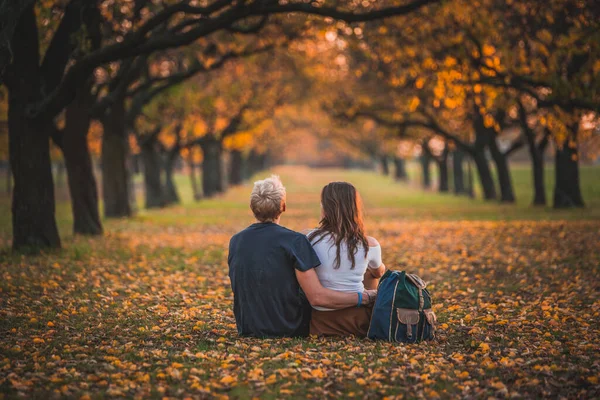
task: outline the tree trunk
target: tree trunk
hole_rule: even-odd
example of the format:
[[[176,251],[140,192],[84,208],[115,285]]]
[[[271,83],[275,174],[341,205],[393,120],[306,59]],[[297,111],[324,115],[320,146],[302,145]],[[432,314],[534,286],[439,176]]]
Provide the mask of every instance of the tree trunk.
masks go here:
[[[157,150],[155,140],[149,139],[141,143],[141,156],[143,164],[143,168],[145,195],[145,208],[149,209],[163,207],[165,203],[161,181],[161,165],[162,161],[160,155]]]
[[[495,132],[488,130],[487,134],[489,135],[489,146],[492,158],[495,164],[499,182],[501,195],[501,202],[514,203],[515,199],[514,191],[509,169],[507,157],[501,152],[497,145]]]
[[[116,101],[111,107],[109,113],[103,117],[102,122],[104,130],[102,138],[102,180],[104,207],[104,213],[106,218],[117,217],[127,217],[132,215],[132,211],[130,193],[131,186],[129,181],[128,160],[129,145],[127,139],[124,115],[125,111],[124,106],[124,102],[122,99]]]
[[[534,187],[534,194],[533,205],[538,206],[545,206],[547,201],[546,200],[545,186],[544,175],[544,161],[543,156],[536,156],[535,159],[532,155],[532,163]]]
[[[73,230],[75,234],[92,235],[100,235],[103,231],[99,211],[97,186],[87,140],[90,123],[90,117],[88,113],[90,96],[89,91],[85,91],[77,95],[75,100],[67,107],[65,117],[65,126],[63,130],[62,146],[61,147],[65,161],[67,172],[69,191],[71,200],[73,219]]]
[[[258,164],[259,162],[258,158],[258,154],[254,151],[256,150],[251,150],[248,156],[247,161],[246,175],[243,179],[250,179],[255,173],[259,172],[260,169]]]
[[[179,147],[175,148],[177,149],[173,149],[167,154],[167,158],[165,164],[165,198],[167,204],[176,204],[180,203],[180,199],[175,183],[173,176],[175,164],[177,160],[179,153]]]
[[[196,178],[196,167],[193,159],[193,155],[192,148],[190,148],[189,151],[188,155],[189,173],[190,181],[193,192],[193,196],[196,201],[201,199],[201,195]]]
[[[423,152],[423,153],[420,157],[420,161],[422,172],[422,186],[427,189],[431,187],[431,178],[430,167],[431,157],[427,152]]]
[[[548,138],[544,137],[538,146],[535,141],[534,133],[530,131],[528,127],[525,127],[525,135],[532,164],[532,168],[534,189],[534,193],[533,206],[546,206],[546,199],[544,173],[544,153]]]
[[[222,187],[221,176],[221,153],[220,144],[218,140],[214,138],[209,138],[201,143],[201,145],[203,151],[202,180],[202,184],[203,192],[205,197],[211,197],[218,193]]]
[[[464,160],[464,152],[459,149],[455,149],[452,155],[453,176],[454,188],[454,193],[458,195],[468,193],[465,187],[464,178],[463,162]]]
[[[572,133],[562,146],[556,146],[555,167],[554,208],[563,208],[584,207],[583,199],[581,194],[579,178],[579,160],[576,133]]]
[[[474,161],[478,172],[480,183],[482,187],[484,198],[486,200],[493,200],[497,198],[496,190],[489,166],[488,161],[483,152],[477,152],[474,156]]]
[[[389,159],[387,155],[382,155],[380,158],[380,162],[382,174],[386,176],[390,175],[389,174]]]
[[[259,171],[263,171],[267,169],[269,166],[269,164],[270,160],[267,152],[263,153],[258,155],[258,161]]]
[[[229,172],[229,181],[231,185],[238,185],[242,183],[243,157],[242,152],[238,150],[234,150],[230,152],[231,156]]]
[[[438,167],[438,173],[439,171],[438,178],[439,181],[438,186],[438,191],[444,193],[448,192],[449,190],[448,164],[447,160],[448,156],[448,147],[446,143],[444,148],[443,153],[437,161]]]
[[[49,136],[42,124],[35,123],[24,115],[25,108],[23,103],[9,100],[9,137],[10,159],[14,182],[12,202],[13,248],[18,249],[28,247],[60,247],[61,243],[55,220],[55,200],[49,148]],[[47,127],[54,121],[46,121]]]
[[[480,130],[477,130],[478,126],[475,126],[476,130],[476,134],[473,152],[474,150],[473,158],[478,172],[480,183],[482,187],[484,198],[486,200],[494,200],[497,198],[497,194],[493,178],[490,170],[488,161],[485,152],[488,142],[486,134]]]
[[[50,138],[48,127],[54,122],[50,120],[32,120],[26,114],[31,104],[39,100],[40,75],[39,66],[39,49],[36,20],[32,6],[21,15],[12,41],[13,61],[10,67],[12,75],[10,79],[8,105],[9,156],[14,182],[12,205],[13,249],[23,249],[29,247],[60,247],[61,243],[55,220],[55,206],[54,187],[51,167],[49,143]]]
[[[399,181],[404,181],[408,180],[408,177],[406,169],[406,164],[405,160],[401,157],[396,156],[394,157],[395,171],[395,179]]]

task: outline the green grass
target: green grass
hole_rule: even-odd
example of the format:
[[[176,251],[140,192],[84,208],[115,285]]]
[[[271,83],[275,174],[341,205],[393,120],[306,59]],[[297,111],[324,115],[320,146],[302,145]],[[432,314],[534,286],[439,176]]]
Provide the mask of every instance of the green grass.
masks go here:
[[[380,208],[390,208],[394,216],[408,219],[479,220],[547,220],[600,218],[600,166],[581,166],[580,171],[581,188],[586,207],[582,209],[568,210],[555,210],[551,208],[554,182],[553,166],[547,165],[545,171],[548,205],[544,207],[531,207],[533,195],[531,169],[526,165],[511,165],[511,171],[516,197],[516,204],[501,204],[495,201],[485,201],[481,199],[481,191],[476,178],[476,199],[451,194],[439,194],[432,190],[426,191],[420,189],[420,169],[416,163],[409,163],[408,170],[410,180],[408,184],[394,182],[392,178],[379,175],[373,172],[334,170],[327,172],[335,179],[343,179],[354,183],[360,190],[365,200],[368,214],[370,205]],[[204,210],[208,213],[201,219],[207,223],[216,223],[220,217],[211,216],[208,212],[215,208],[230,212],[234,215],[244,215],[247,210],[247,204],[239,201],[237,197],[207,199],[194,202],[188,176],[177,174],[176,181],[183,207],[176,212],[147,211],[143,209],[144,205],[141,174],[135,177],[137,214],[132,221],[142,223],[150,217],[154,223],[168,225],[172,223],[183,224],[193,224],[198,222],[194,219],[187,218],[188,212],[197,214]],[[58,196],[56,215],[61,236],[69,238],[72,221],[66,186],[57,186],[56,191]],[[10,198],[5,194],[0,196],[0,236],[5,244],[11,232]],[[307,175],[306,181],[291,187],[292,192],[297,190],[319,193],[320,187],[311,183],[310,175]],[[436,181],[436,169],[432,168],[432,181]],[[289,202],[293,207],[294,199],[290,196]],[[314,208],[318,213],[318,203]]]

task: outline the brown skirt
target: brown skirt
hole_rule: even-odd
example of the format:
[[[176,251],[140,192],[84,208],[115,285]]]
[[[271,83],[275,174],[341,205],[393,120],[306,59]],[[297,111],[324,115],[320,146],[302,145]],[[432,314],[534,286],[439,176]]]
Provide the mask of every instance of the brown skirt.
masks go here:
[[[354,335],[360,337],[366,337],[369,327],[372,309],[371,307],[361,307],[359,308],[353,307],[331,311],[326,311],[312,310],[310,329],[310,335],[329,336],[347,336]]]

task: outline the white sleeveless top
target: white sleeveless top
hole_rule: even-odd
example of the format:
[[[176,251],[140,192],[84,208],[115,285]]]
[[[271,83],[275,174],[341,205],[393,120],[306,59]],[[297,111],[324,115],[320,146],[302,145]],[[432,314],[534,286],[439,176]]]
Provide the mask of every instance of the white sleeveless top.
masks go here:
[[[334,269],[336,253],[335,242],[330,234],[328,235],[317,243],[318,237],[312,240],[311,243],[321,263],[315,270],[323,287],[333,290],[344,292],[361,292],[364,290],[363,279],[367,268],[377,269],[382,263],[381,248],[378,242],[376,246],[370,246],[367,255],[362,246],[359,246],[355,256],[355,266],[352,270],[352,264],[348,254],[348,249],[345,242],[341,242],[340,255],[340,268]],[[314,308],[323,311],[332,311],[332,309],[314,306]]]

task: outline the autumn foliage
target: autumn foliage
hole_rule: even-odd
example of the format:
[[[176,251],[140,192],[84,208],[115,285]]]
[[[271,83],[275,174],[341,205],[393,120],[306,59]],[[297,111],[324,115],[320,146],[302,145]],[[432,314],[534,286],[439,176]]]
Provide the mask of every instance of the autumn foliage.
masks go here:
[[[252,221],[247,205],[248,186],[233,189],[217,201],[207,201],[201,208],[190,204],[147,213],[136,219],[109,222],[107,235],[96,239],[77,237],[62,252],[33,257],[1,255],[0,312],[0,391],[7,396],[136,397],[246,398],[255,396],[274,397],[362,398],[397,397],[563,397],[594,398],[600,394],[596,356],[600,349],[595,339],[600,332],[598,303],[599,227],[596,221],[467,221],[447,210],[402,206],[417,189],[391,185],[387,179],[367,173],[295,168],[277,168],[288,188],[289,208],[281,221],[290,228],[303,229],[318,224],[318,190],[326,181],[342,179],[355,182],[366,200],[368,233],[379,239],[387,266],[417,273],[429,282],[440,324],[435,342],[410,345],[371,342],[365,339],[246,339],[237,337],[225,253],[230,236]],[[430,211],[442,211],[452,220],[442,221],[430,218]]]
[[[600,398],[598,269],[599,263],[597,168],[585,165],[597,162],[600,151],[600,8],[594,0],[334,0],[313,1],[291,0],[78,0],[62,1],[7,0],[0,4],[0,164],[7,194],[0,201],[0,398],[64,397],[77,398],[284,398],[474,398]],[[290,197],[283,224],[298,231],[318,224],[319,189],[330,180],[350,180],[366,198],[369,233],[381,241],[387,266],[414,272],[429,281],[441,327],[434,343],[407,346],[356,339],[250,339],[236,337],[225,255],[229,237],[252,222],[247,205],[248,181],[272,168],[283,176]],[[348,170],[301,167],[344,167]]]

